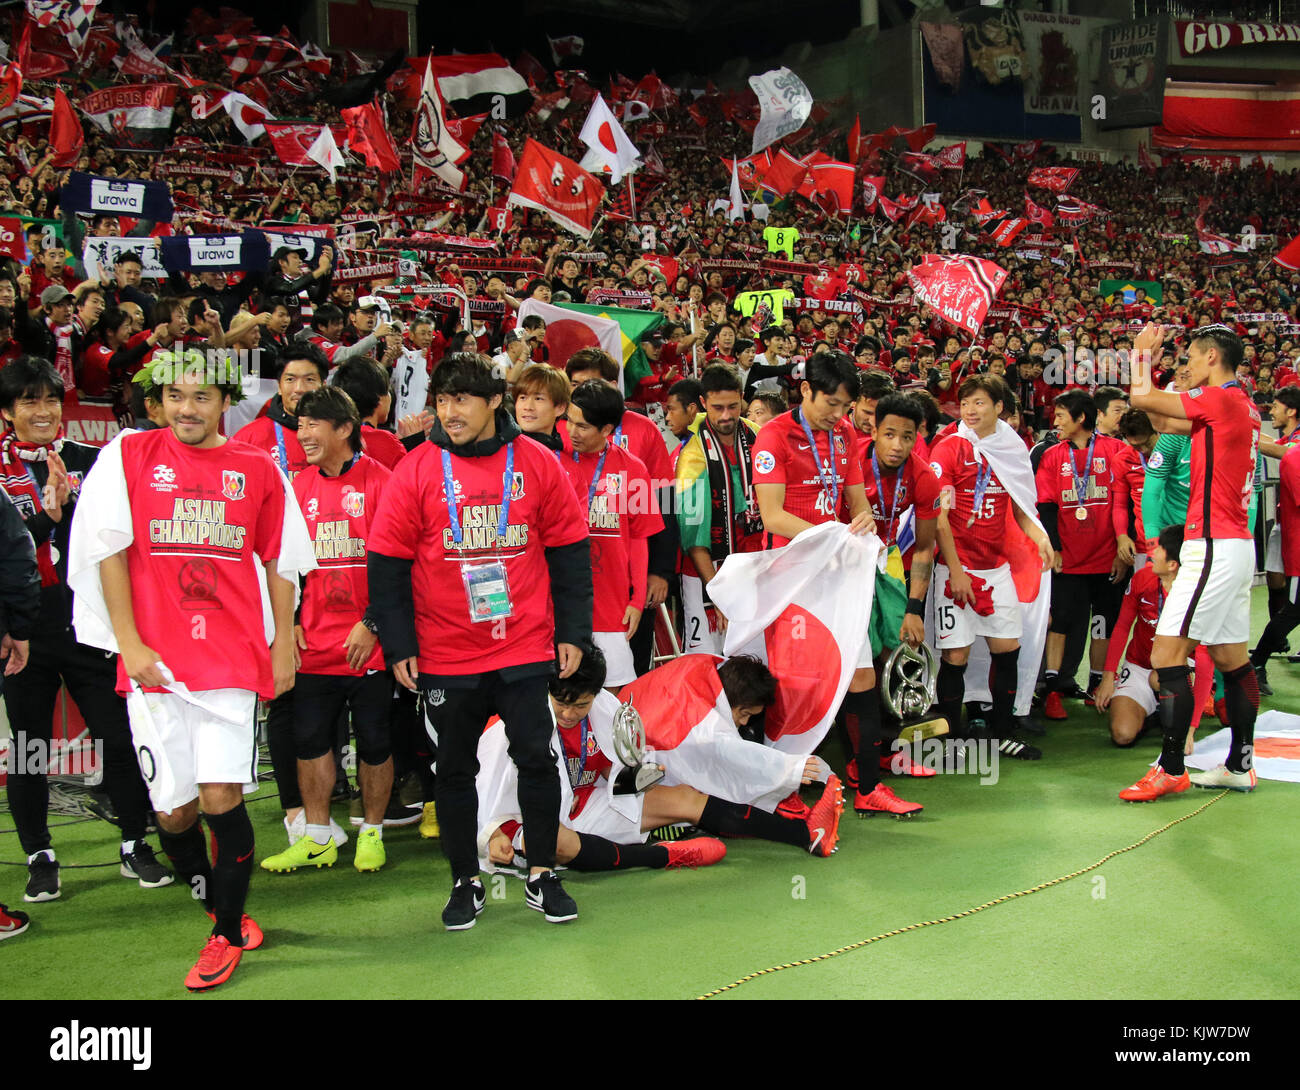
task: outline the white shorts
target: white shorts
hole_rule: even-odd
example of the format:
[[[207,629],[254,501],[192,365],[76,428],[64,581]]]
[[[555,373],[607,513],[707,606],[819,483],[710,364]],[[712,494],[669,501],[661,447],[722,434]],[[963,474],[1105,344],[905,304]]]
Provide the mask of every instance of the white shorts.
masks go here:
[[[577,833],[602,837],[616,844],[639,844],[646,842],[648,831],[642,831],[641,824],[644,795],[620,796],[619,805],[628,812],[624,814],[614,807],[611,801],[607,782],[602,780],[595,787],[582,810],[576,818],[561,822]]]
[[[1121,659],[1115,682],[1113,697],[1125,697],[1134,701],[1140,705],[1144,714],[1148,716],[1154,713],[1157,707],[1156,691],[1150,685],[1151,670],[1130,664],[1126,659]]]
[[[607,668],[605,687],[621,686],[636,680],[637,676],[630,644],[623,632],[593,632],[593,642],[605,656]]]
[[[199,797],[198,784],[242,784],[246,794],[256,791],[257,757],[255,717],[257,693],[233,688],[195,692],[191,695],[205,707],[174,693],[145,693],[137,691],[127,695],[127,707],[136,755],[155,811],[169,812]]]
[[[722,654],[723,633],[710,630],[710,617],[703,600],[703,582],[700,577],[682,574],[680,579],[685,628],[683,635],[683,653],[701,653]]]
[[[1009,565],[1005,564],[995,569],[968,571],[974,588],[981,579],[992,587],[993,613],[982,617],[971,605],[958,606],[944,593],[950,572],[943,564],[936,564],[934,573],[936,646],[940,649],[960,648],[972,645],[976,636],[999,639],[1019,639],[1022,633],[1022,621],[1020,605]]]
[[[1208,646],[1248,643],[1250,624],[1250,593],[1255,567],[1255,547],[1253,539],[1194,539],[1183,543],[1180,553],[1180,567],[1158,621],[1156,635],[1191,639]]]
[[[1284,567],[1282,555],[1282,537],[1280,523],[1275,523],[1268,537],[1266,546],[1265,569],[1266,573],[1284,573]]]

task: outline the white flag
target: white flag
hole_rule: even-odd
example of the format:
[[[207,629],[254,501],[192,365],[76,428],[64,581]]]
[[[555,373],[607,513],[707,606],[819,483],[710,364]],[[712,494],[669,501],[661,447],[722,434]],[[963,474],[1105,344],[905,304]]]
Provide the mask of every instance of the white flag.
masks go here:
[[[306,152],[307,157],[318,163],[329,172],[332,184],[336,179],[336,170],[345,164],[342,154],[338,148],[329,125],[325,124],[321,126],[321,131]]]
[[[415,162],[457,191],[464,190],[465,174],[456,164],[464,159],[468,150],[454,138],[445,125],[442,98],[434,72],[432,54],[426,67],[412,135],[412,152]]]
[[[594,161],[598,166],[609,170],[612,184],[618,184],[626,174],[631,173],[639,165],[640,154],[628,137],[612,111],[598,92],[593,102],[580,134],[580,140],[591,150],[580,165],[586,167],[587,161]]]
[[[729,201],[727,212],[728,221],[744,220],[744,202],[738,174],[737,160],[733,157],[733,167],[730,186]]]
[[[221,104],[246,140],[250,143],[266,133],[263,122],[276,119],[267,109],[246,95],[236,92],[231,92],[222,97]]]
[[[756,76],[751,76],[748,81],[759,101],[761,109],[760,119],[754,131],[752,153],[757,153],[781,138],[799,129],[809,117],[813,103],[813,95],[800,78],[784,66]]]

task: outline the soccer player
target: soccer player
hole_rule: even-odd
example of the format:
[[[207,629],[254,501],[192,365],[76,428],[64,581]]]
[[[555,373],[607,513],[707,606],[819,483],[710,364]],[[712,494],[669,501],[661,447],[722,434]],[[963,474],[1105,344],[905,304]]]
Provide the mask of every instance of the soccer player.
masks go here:
[[[347,708],[355,732],[364,817],[356,844],[354,867],[363,872],[379,870],[387,860],[382,838],[383,820],[394,778],[389,729],[392,687],[377,641],[377,626],[370,612],[365,556],[367,540],[391,472],[362,452],[360,411],[343,389],[331,386],[307,392],[298,405],[299,439],[310,464],[293,482],[294,493],[313,541],[318,568],[306,577],[295,637],[297,664],[293,726],[299,784],[305,811],[305,835],[280,853],[261,860],[263,870],[288,873],[302,866],[331,867],[338,860],[338,847],[329,824],[329,802],[336,775],[332,738],[340,712]]]
[[[1018,660],[1022,625],[1021,612],[1011,569],[1011,527],[1014,522],[1033,545],[1044,572],[1053,564],[1052,542],[1037,521],[1034,478],[1023,442],[999,416],[1009,392],[1001,378],[977,374],[964,380],[959,390],[961,421],[956,431],[931,448],[931,465],[941,489],[938,540],[944,561],[935,568],[937,644],[942,656],[937,684],[940,713],[948,719],[952,735],[959,734],[965,670],[975,636],[986,638],[993,667],[991,737],[1004,755],[1027,760],[1039,759],[1042,751],[1013,738],[1013,713],[1018,684]]]
[[[858,444],[865,490],[878,533],[886,551],[886,570],[876,574],[869,639],[873,660],[905,642],[914,647],[925,640],[923,609],[932,572],[939,491],[932,471],[913,451],[925,411],[911,396],[887,392],[874,403],[871,436]],[[903,813],[920,811],[920,805],[899,801],[890,789],[879,786],[881,769],[921,776],[933,775],[935,771],[913,764],[905,752],[890,755],[885,750],[874,670],[861,669],[850,686],[847,704],[857,706],[857,751],[845,777],[863,801],[854,805],[858,811]],[[915,542],[910,579],[904,569],[898,534],[909,506],[915,511]],[[863,384],[875,376],[863,375]],[[855,692],[855,685],[869,684]]]
[[[1130,408],[1120,420],[1119,433],[1128,448],[1118,456],[1114,472],[1114,499],[1112,514],[1120,559],[1133,564],[1135,572],[1145,564],[1154,545],[1154,538],[1148,538],[1143,520],[1142,500],[1149,461],[1154,451],[1158,438],[1146,414],[1140,410]],[[1124,536],[1132,542],[1132,556],[1125,547]]]
[[[706,366],[700,381],[705,413],[695,424],[677,459],[677,517],[682,547],[692,571],[682,574],[682,600],[685,623],[684,651],[721,653],[726,621],[708,597],[706,588],[728,555],[762,548],[762,525],[754,489],[753,446],[758,429],[742,419],[742,383],[735,369],[723,363]]]
[[[514,388],[516,422],[523,433],[541,443],[559,457],[564,453],[567,433],[561,429],[569,403],[572,388],[564,372],[544,364],[530,364],[521,374]]]
[[[1267,457],[1282,458],[1289,449],[1300,444],[1300,387],[1284,387],[1276,392],[1270,408],[1270,418],[1279,438],[1275,441],[1261,437],[1260,452]],[[1282,523],[1280,516],[1272,527],[1267,542],[1265,568],[1268,591],[1268,605],[1270,621],[1286,608],[1288,599]],[[1260,685],[1262,695],[1272,695],[1265,675]],[[1285,645],[1277,650],[1285,650]]]
[[[1091,616],[1092,669],[1089,691],[1100,681],[1108,634],[1118,614],[1128,570],[1118,553],[1134,551],[1131,538],[1117,539],[1112,510],[1117,461],[1127,450],[1122,442],[1096,431],[1097,408],[1091,397],[1081,390],[1068,390],[1055,399],[1054,422],[1060,441],[1044,451],[1036,473],[1038,513],[1054,549],[1054,572],[1051,582],[1051,618],[1045,653],[1046,696],[1043,715],[1050,720],[1066,719],[1062,695],[1080,695],[1075,680],[1079,659],[1066,655],[1069,634],[1088,631]]]
[[[1273,691],[1267,676],[1266,667],[1269,656],[1284,650],[1288,634],[1300,623],[1300,444],[1295,444],[1288,449],[1281,459],[1279,468],[1280,484],[1278,503],[1278,520],[1281,527],[1280,544],[1281,557],[1280,566],[1289,585],[1284,588],[1285,601],[1271,617],[1251,656],[1262,695],[1272,695]],[[1279,392],[1284,393],[1297,388],[1288,387]]]
[[[1180,568],[1160,617],[1151,657],[1158,675],[1163,738],[1161,761],[1135,784],[1119,793],[1127,801],[1149,801],[1196,786],[1251,790],[1257,785],[1252,756],[1254,728],[1259,701],[1256,676],[1246,652],[1249,629],[1250,590],[1254,572],[1254,548],[1249,529],[1261,415],[1235,377],[1243,356],[1241,339],[1226,326],[1205,326],[1193,332],[1188,352],[1190,389],[1181,393],[1154,390],[1150,373],[1163,342],[1163,328],[1149,323],[1134,340],[1132,405],[1147,412],[1156,428],[1191,433],[1191,482]],[[1186,662],[1198,644],[1204,644],[1222,676],[1232,744],[1224,764],[1189,779],[1184,763],[1184,744],[1195,704]]]
[[[136,377],[148,394],[160,394],[169,427],[149,432],[125,432],[104,449],[85,482],[71,540],[70,582],[77,594],[74,618],[80,639],[119,653],[117,688],[127,696],[132,732],[160,827],[160,840],[176,871],[203,902],[216,926],[184,983],[192,990],[206,990],[229,980],[245,950],[261,945],[262,931],[244,912],[254,849],[253,829],[241,796],[256,781],[255,703],[290,689],[294,682],[293,615],[297,577],[316,566],[300,513],[284,477],[266,453],[220,435],[221,415],[242,392],[238,376],[194,353],[172,364],[155,360]],[[200,807],[215,846],[210,863],[200,820]]]
[[[1095,708],[1100,713],[1108,713],[1111,738],[1117,746],[1128,747],[1135,743],[1145,728],[1147,719],[1155,714],[1157,706],[1155,690],[1152,685],[1151,650],[1160,614],[1178,571],[1183,535],[1183,526],[1170,526],[1161,532],[1151,553],[1151,564],[1135,573],[1125,594],[1108,648],[1104,672],[1095,692]]]
[[[854,427],[863,438],[870,439],[874,425],[876,404],[882,398],[896,391],[893,381],[888,375],[881,372],[865,372],[860,377],[860,384],[858,396],[849,418]]]
[[[233,438],[268,452],[281,470],[291,481],[309,465],[298,439],[297,406],[303,395],[324,385],[330,367],[318,348],[304,341],[295,341],[280,358],[282,368],[277,378],[278,392],[269,403],[265,414],[238,431]]]
[[[674,383],[669,389],[664,402],[665,422],[678,442],[679,447],[687,442],[692,433],[692,427],[699,413],[703,411],[701,386],[699,381],[693,378],[683,378]]]
[[[368,543],[369,588],[384,654],[400,685],[424,691],[428,733],[437,747],[437,812],[454,886],[441,918],[448,931],[472,928],[487,899],[478,872],[475,776],[477,741],[492,713],[502,718],[519,776],[522,822],[534,845],[525,902],[555,923],[575,919],[578,910],[553,871],[560,798],[557,770],[549,749],[552,726],[546,703],[547,680],[557,668],[562,679],[571,675],[581,660],[580,645],[590,641],[592,580],[587,523],[565,474],[551,453],[522,435],[502,406],[506,384],[493,376],[490,360],[472,352],[446,356],[432,376],[438,419],[426,442],[397,465]]]
[[[574,388],[568,410],[568,431],[572,450],[560,460],[580,505],[585,505],[589,530],[594,594],[593,639],[608,664],[606,683],[613,689],[635,680],[637,674],[629,642],[638,627],[646,598],[646,580],[648,573],[648,537],[662,529],[663,521],[656,508],[645,463],[610,440],[624,413],[624,399],[614,386],[592,379]]]
[[[778,393],[760,392],[754,395],[748,406],[745,418],[754,425],[756,429],[788,411],[788,405],[784,396]]]
[[[657,783],[635,796],[619,785],[629,771],[616,763],[609,728],[620,701],[601,690],[603,661],[598,649],[585,655],[579,669],[568,679],[550,681],[550,696],[562,773],[570,785],[571,805],[560,826],[556,857],[572,869],[598,871],[644,866],[655,868],[709,865],[723,859],[727,848],[713,837],[693,837],[657,844],[645,843],[649,831],[666,825],[688,823],[716,836],[759,838],[787,843],[824,858],[836,850],[840,808],[837,785],[829,785],[807,819],[788,818],[751,805],[739,805],[683,784],[668,787]],[[685,690],[695,680],[719,683],[735,726],[742,726],[775,698],[775,680],[760,662],[743,656],[722,662],[711,656],[684,656],[663,669]],[[502,791],[487,769],[501,769],[501,739],[488,731],[480,743],[481,766],[486,771],[480,778],[480,844],[487,835],[491,865],[520,864],[515,853],[525,848],[516,820],[499,820],[515,803],[509,791]],[[650,672],[644,684],[624,691],[634,707],[651,703],[645,694],[662,683],[657,671]],[[675,734],[677,723],[645,723],[648,737]],[[820,771],[821,761],[811,757],[804,762],[804,777],[809,782]]]
[[[1123,438],[1120,432],[1120,422],[1130,407],[1127,396],[1119,387],[1105,385],[1097,387],[1092,397],[1096,410],[1096,430],[1098,434],[1117,439]]]
[[[382,429],[388,419],[392,403],[391,387],[386,369],[371,356],[351,359],[336,369],[331,384],[347,393],[361,415],[360,438],[362,452],[391,471],[407,452],[403,443],[392,432]]]
[[[9,724],[20,740],[26,740],[31,758],[8,772],[8,800],[29,873],[23,899],[32,903],[56,899],[61,895],[60,870],[48,824],[49,787],[42,754],[50,752],[56,698],[65,683],[93,737],[103,746],[103,785],[121,824],[120,873],[148,889],[170,885],[174,877],[159,863],[145,837],[149,814],[148,796],[133,749],[125,702],[115,690],[116,668],[103,651],[78,640],[72,631],[73,597],[67,581],[70,533],[86,476],[95,463],[99,450],[64,438],[62,424],[64,383],[50,362],[34,356],[21,356],[0,369],[0,407],[6,427],[0,439],[0,503],[11,504],[22,518],[35,545],[41,581],[39,613],[30,636],[30,655],[26,669],[9,679],[4,695]]]

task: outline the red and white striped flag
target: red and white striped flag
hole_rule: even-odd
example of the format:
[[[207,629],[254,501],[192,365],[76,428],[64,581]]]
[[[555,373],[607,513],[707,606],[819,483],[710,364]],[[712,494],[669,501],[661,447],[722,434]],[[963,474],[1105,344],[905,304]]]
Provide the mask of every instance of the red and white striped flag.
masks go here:
[[[428,63],[425,68],[410,141],[414,162],[419,169],[436,176],[458,192],[465,187],[465,173],[456,165],[464,160],[469,150],[456,141],[446,127],[442,95],[435,76],[433,63]]]
[[[965,255],[947,256],[925,255],[921,264],[907,274],[915,294],[937,311],[943,319],[973,335],[977,334],[992,303],[1006,279],[1008,273],[994,262]]]

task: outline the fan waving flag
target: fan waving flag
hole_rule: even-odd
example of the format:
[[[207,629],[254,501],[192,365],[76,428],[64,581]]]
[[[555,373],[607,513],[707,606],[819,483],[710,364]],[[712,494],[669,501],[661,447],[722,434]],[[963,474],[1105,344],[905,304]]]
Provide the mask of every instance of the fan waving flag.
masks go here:
[[[1055,222],[1055,218],[1049,210],[1036,204],[1026,192],[1025,197],[1025,205],[1026,217],[1030,222],[1046,228],[1052,227]]]
[[[442,99],[432,64],[426,64],[418,103],[416,108],[411,141],[413,160],[420,169],[436,176],[453,189],[461,191],[465,184],[465,174],[456,164],[462,161],[468,150],[456,141],[446,127]]]
[[[590,237],[598,208],[604,192],[603,186],[577,163],[542,145],[531,138],[527,138],[518,165],[515,180],[507,201],[508,205],[531,208],[544,212],[562,227],[584,238]]]
[[[492,171],[493,178],[508,187],[513,181],[516,171],[516,162],[509,143],[504,134],[499,131],[493,134]]]
[[[384,173],[392,173],[400,170],[400,159],[377,102],[372,102],[365,105],[344,109],[339,112],[348,126],[349,146],[364,157],[367,166],[377,169]]]
[[[104,132],[114,137],[113,146],[117,148],[163,148],[167,143],[172,123],[177,86],[173,84],[154,83],[111,86],[91,93],[82,98],[78,104],[82,112]]]
[[[55,154],[53,161],[54,166],[60,168],[72,166],[76,163],[84,143],[84,135],[79,118],[63,90],[62,86],[56,86],[53,103],[53,109],[50,130],[50,145]]]
[[[835,209],[839,214],[851,211],[855,168],[852,164],[831,160],[814,164],[811,169],[816,194],[828,194],[833,200]]]
[[[267,121],[264,125],[266,132],[277,157],[285,165],[302,167],[311,166],[314,160],[307,154],[321,134],[322,125],[315,123],[291,123]],[[341,138],[345,139],[346,127],[341,127],[335,134],[335,143]]]
[[[627,396],[631,396],[641,379],[652,375],[652,370],[641,346],[641,340],[664,322],[663,314],[657,312],[588,304],[562,303],[559,308],[569,313],[569,318],[613,320],[618,327],[619,337],[618,351],[610,353],[621,369],[620,384]],[[548,321],[547,334],[549,348],[550,326]]]
[[[982,232],[989,236],[1000,246],[1008,247],[1028,225],[1027,219],[1016,216],[1007,210],[994,210],[986,199],[981,199],[971,213],[978,223]]]
[[[864,175],[862,179],[862,198],[864,211],[869,214],[875,211],[877,204],[882,197],[885,180],[884,175]]]
[[[344,160],[328,125],[321,125],[319,134],[306,152],[307,158],[316,163],[328,171],[332,183],[336,181],[337,170],[344,164]]]
[[[1027,184],[1047,189],[1058,194],[1065,193],[1080,173],[1077,168],[1059,167],[1041,167],[1031,170],[1028,176]]]
[[[733,157],[731,179],[727,209],[727,219],[732,222],[744,219],[744,202],[738,172],[737,162]]]
[[[601,315],[598,308],[591,308],[594,313],[574,313],[557,305],[543,303],[530,297],[521,303],[517,316],[520,323],[529,316],[536,315],[546,322],[545,339],[549,355],[556,360],[566,360],[575,352],[587,347],[598,347],[621,365],[623,358],[623,339],[618,321]]]
[[[1285,269],[1292,271],[1300,271],[1300,236],[1298,236],[1285,247],[1275,255],[1272,261]]]
[[[854,674],[861,650],[868,637],[880,541],[877,537],[853,535],[844,524],[832,521],[806,530],[784,548],[730,556],[709,585],[709,595],[728,620],[725,648],[726,655],[754,654],[766,663],[778,682],[776,702],[765,713],[764,726],[768,744],[786,753],[811,754],[826,734]],[[836,587],[856,587],[854,594],[839,593]]]
[[[221,104],[246,141],[252,142],[265,133],[264,122],[268,120],[274,120],[274,116],[264,107],[246,95],[236,92],[231,92],[222,97]]]
[[[601,95],[597,94],[591,105],[589,113],[578,137],[589,150],[580,165],[585,169],[593,170],[608,169],[612,184],[618,184],[624,176],[635,170],[640,161],[640,154],[630,140]]]
[[[916,295],[938,312],[942,318],[973,335],[977,334],[994,299],[1007,277],[1007,272],[993,262],[965,255],[941,256],[930,254],[923,257],[921,264],[908,273],[908,278]]]
[[[935,157],[944,169],[950,169],[963,170],[965,164],[967,143],[963,142],[946,146],[936,153]]]

